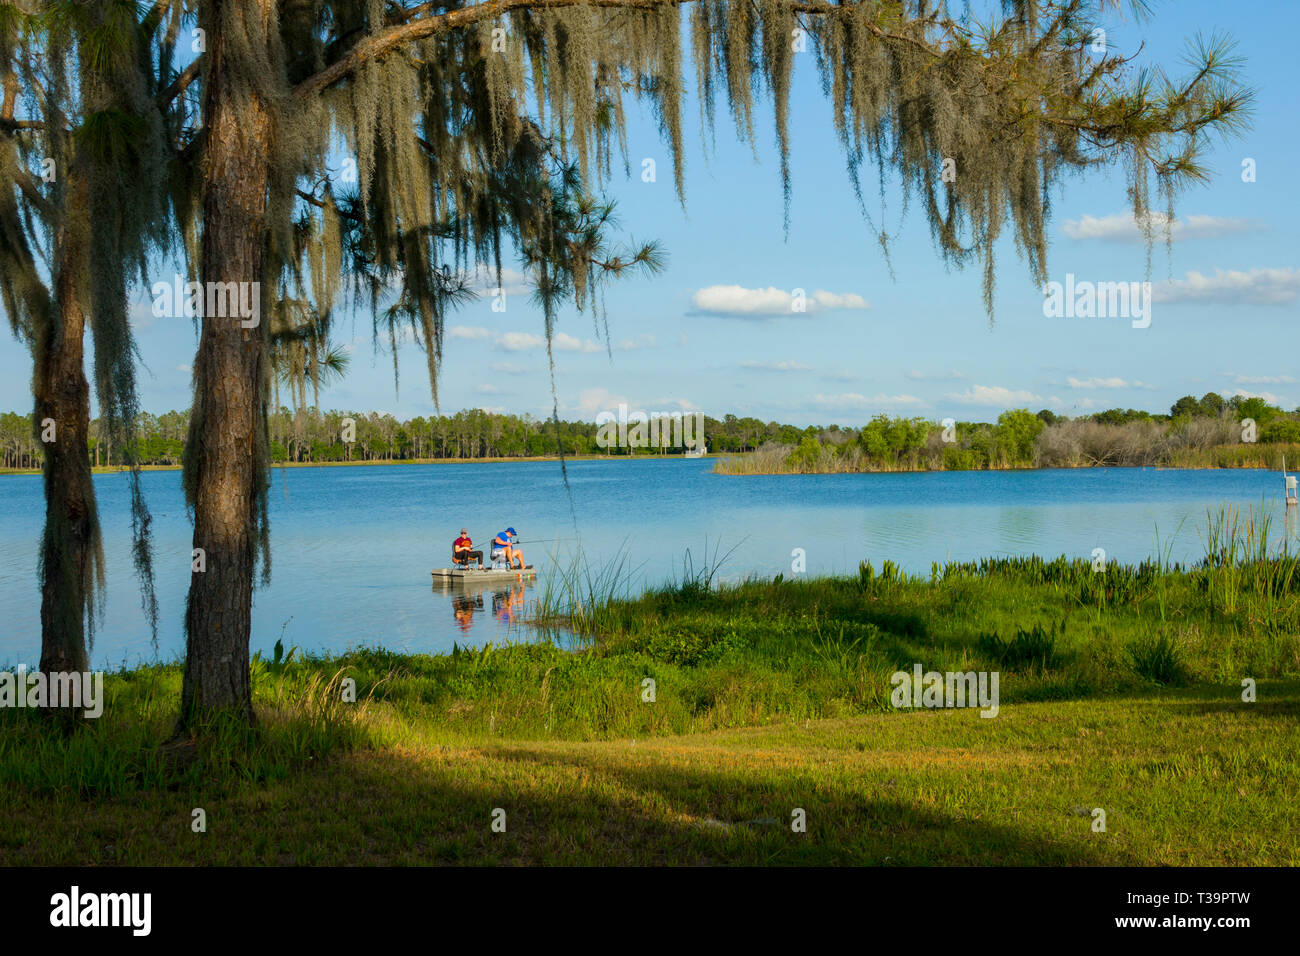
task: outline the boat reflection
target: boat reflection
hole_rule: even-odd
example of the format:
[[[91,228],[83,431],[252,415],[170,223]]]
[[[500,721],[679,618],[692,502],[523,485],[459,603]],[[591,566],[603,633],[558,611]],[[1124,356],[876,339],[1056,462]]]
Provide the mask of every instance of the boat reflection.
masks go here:
[[[456,628],[462,633],[468,633],[478,625],[479,631],[488,631],[498,634],[503,631],[508,631],[523,623],[527,597],[527,582],[523,581],[470,584],[460,581],[434,582],[433,592],[449,599]],[[496,640],[491,634],[483,633],[482,640]]]

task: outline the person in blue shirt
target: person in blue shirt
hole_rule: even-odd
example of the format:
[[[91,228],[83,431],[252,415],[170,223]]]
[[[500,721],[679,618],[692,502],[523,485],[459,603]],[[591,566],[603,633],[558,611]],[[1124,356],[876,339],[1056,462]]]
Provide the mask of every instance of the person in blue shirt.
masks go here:
[[[524,569],[522,551],[515,545],[514,540],[517,536],[515,529],[511,527],[496,535],[491,542],[491,557],[495,561],[503,551],[508,566],[513,567],[517,559],[519,570]]]

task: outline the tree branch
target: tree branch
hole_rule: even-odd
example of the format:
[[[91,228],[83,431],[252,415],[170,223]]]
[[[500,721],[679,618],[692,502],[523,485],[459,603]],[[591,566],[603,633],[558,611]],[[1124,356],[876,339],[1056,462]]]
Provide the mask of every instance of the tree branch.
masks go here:
[[[161,24],[163,16],[167,11],[170,5],[170,0],[157,0],[141,21],[141,28],[146,34],[150,34]]]
[[[497,18],[515,10],[559,9],[582,5],[596,8],[652,10],[666,5],[679,6],[694,0],[487,0],[482,3],[432,16],[412,18],[374,33],[354,46],[339,60],[298,84],[293,95],[304,99],[317,94],[350,75],[366,63],[380,58],[404,44]],[[788,5],[791,12],[815,15],[830,14],[845,7],[823,0],[793,0]],[[879,39],[908,43],[936,58],[941,52],[915,36],[894,34],[872,25],[867,28]],[[410,15],[431,11],[437,5],[426,3],[409,11]]]
[[[158,100],[160,105],[167,106],[196,80],[203,70],[204,55],[200,55],[193,60],[176,78],[171,84],[159,93]]]
[[[54,209],[52,205],[41,192],[29,175],[24,170],[15,170],[15,178],[21,192],[36,209],[48,225],[53,225],[55,221]]]
[[[322,209],[326,208],[326,203],[310,193],[300,189],[294,190],[298,196],[305,201],[314,206]],[[357,214],[349,212],[340,208],[336,205],[334,208],[339,215],[357,222],[362,221],[361,216]]]

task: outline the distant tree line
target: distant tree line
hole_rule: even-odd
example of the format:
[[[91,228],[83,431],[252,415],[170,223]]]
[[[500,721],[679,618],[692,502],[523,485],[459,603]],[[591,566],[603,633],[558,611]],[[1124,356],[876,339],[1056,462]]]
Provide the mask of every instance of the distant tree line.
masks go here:
[[[355,462],[532,457],[556,455],[561,442],[565,455],[602,455],[657,454],[659,449],[600,448],[596,443],[597,429],[595,422],[550,420],[472,409],[449,414],[400,420],[387,413],[308,409],[281,408],[268,416],[272,462]],[[156,466],[180,465],[189,428],[189,410],[154,415],[142,412],[136,420],[136,453],[141,464]],[[40,468],[43,460],[43,445],[31,414],[0,413],[0,467],[12,469]],[[113,448],[97,419],[90,422],[88,447],[93,465],[111,466],[123,462],[122,448]],[[757,432],[727,444],[739,450],[753,450],[763,435]],[[705,434],[722,423],[706,417]]]
[[[1044,409],[1034,413],[1023,409],[1004,412],[995,423],[955,422],[948,427],[925,419],[878,416],[859,428],[835,424],[800,426],[726,414],[722,419],[705,416],[705,439],[710,451],[727,454],[761,452],[761,461],[728,464],[728,470],[814,471],[893,470],[1168,463],[1179,453],[1242,442],[1243,421],[1254,420],[1258,444],[1300,443],[1300,409],[1288,413],[1260,398],[1223,397],[1211,392],[1199,399],[1184,395],[1166,415],[1115,408],[1071,419]],[[557,454],[557,434],[566,455],[621,456],[658,453],[658,449],[600,448],[595,422],[550,420],[478,410],[400,420],[389,414],[282,408],[269,416],[272,460],[292,463],[539,457]],[[189,410],[137,416],[137,460],[155,466],[179,465],[189,429]],[[0,413],[0,468],[40,468],[43,446],[30,414]],[[90,422],[89,450],[93,464],[111,466],[124,460],[95,419]]]
[[[786,433],[761,445],[754,455],[727,458],[717,463],[717,471],[731,474],[990,469],[995,468],[1176,465],[1187,466],[1273,466],[1277,456],[1268,449],[1300,442],[1300,408],[1288,413],[1260,398],[1224,397],[1209,392],[1199,400],[1188,395],[1175,402],[1168,415],[1115,408],[1071,419],[1044,409],[1034,413],[1026,409],[1008,410],[995,423],[940,421],[879,415],[860,428],[805,429],[801,435]]]

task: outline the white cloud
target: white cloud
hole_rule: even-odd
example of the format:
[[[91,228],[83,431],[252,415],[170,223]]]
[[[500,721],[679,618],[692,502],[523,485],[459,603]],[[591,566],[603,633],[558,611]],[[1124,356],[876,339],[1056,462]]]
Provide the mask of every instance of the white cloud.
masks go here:
[[[1288,375],[1266,376],[1258,376],[1236,375],[1233,383],[1240,385],[1293,384],[1298,381],[1295,377]]]
[[[601,411],[614,410],[621,404],[632,406],[626,396],[615,394],[602,387],[597,387],[582,390],[579,394],[578,405],[571,407],[576,411],[585,413],[592,416]]]
[[[858,393],[816,394],[811,399],[812,404],[824,408],[877,408],[883,406],[923,406],[927,404],[922,398],[908,394],[887,395],[882,393],[872,396],[868,396]]]
[[[158,317],[153,314],[152,298],[138,299],[130,305],[128,312],[128,321],[133,330],[142,331],[151,327],[158,321]]]
[[[1079,220],[1067,220],[1062,229],[1068,238],[1081,240],[1093,239],[1116,242],[1142,242],[1145,237],[1131,213],[1119,213],[1101,217],[1085,215]],[[1190,215],[1173,219],[1172,237],[1175,241],[1196,238],[1205,238],[1246,232],[1262,228],[1261,224],[1244,218],[1227,218],[1204,215]],[[1158,240],[1163,240],[1167,217],[1165,213],[1153,212],[1147,218]]]
[[[546,341],[543,336],[526,332],[514,331],[496,334],[493,339],[492,348],[509,352],[521,352],[545,348]],[[605,346],[591,339],[581,340],[565,333],[555,333],[552,340],[553,350],[561,352],[574,352],[591,353],[605,351]]]
[[[176,366],[176,370],[187,374],[192,374],[192,366],[185,364],[180,365]]]
[[[741,367],[747,369],[775,371],[785,372],[790,371],[806,371],[811,370],[811,366],[793,360],[777,361],[751,361],[741,362]]]
[[[689,400],[669,397],[662,397],[654,400],[654,408],[645,410],[649,412],[668,412],[675,411],[690,412],[699,410],[699,406]]]
[[[1289,407],[1290,403],[1279,396],[1267,391],[1261,392],[1254,392],[1242,389],[1235,389],[1226,396],[1228,398],[1236,397],[1247,398],[1260,398],[1264,400],[1269,404],[1285,407]]]
[[[525,367],[515,363],[503,362],[499,362],[490,364],[491,370],[501,372],[515,374],[522,373],[529,370]]]
[[[917,370],[911,370],[906,373],[906,377],[910,380],[917,381],[951,381],[960,380],[966,378],[963,374],[955,370],[950,370],[944,373],[933,374],[924,372]]]
[[[865,309],[869,307],[868,303],[862,296],[855,293],[849,293],[837,294],[822,290],[818,290],[813,293],[813,302],[822,309]]]
[[[591,339],[581,340],[565,333],[555,333],[553,337],[553,348],[558,351],[592,353],[606,351],[605,346]]]
[[[479,326],[469,326],[458,325],[450,327],[447,331],[447,336],[451,339],[482,340],[491,338],[494,333],[490,329]]]
[[[696,291],[691,298],[696,312],[721,316],[760,318],[801,314],[793,311],[794,298],[791,292],[771,287],[764,289],[749,289],[736,285],[714,285]],[[870,307],[863,297],[854,293],[837,294],[818,289],[805,299],[806,313],[840,309],[865,309]]]
[[[532,333],[518,332],[508,332],[497,335],[493,343],[493,347],[500,350],[515,352],[529,350],[544,347],[545,339],[541,336]]]
[[[699,410],[699,406],[687,399],[675,397],[660,397],[648,402],[642,399],[634,400],[623,394],[612,392],[602,386],[581,390],[576,405],[561,405],[561,414],[576,414],[594,417],[601,412],[617,413],[620,405],[626,405],[629,417],[636,413],[655,414],[671,414],[679,412],[691,412]],[[551,414],[548,408],[545,415]]]
[[[1113,389],[1134,387],[1141,384],[1136,382],[1132,387],[1126,380],[1117,377],[1080,379],[1073,377],[1068,377],[1067,384],[1070,388],[1083,389]]]
[[[480,394],[499,394],[500,390],[496,385],[489,383],[484,383],[476,386],[476,391]]]
[[[656,347],[656,337],[651,334],[645,334],[632,339],[626,339],[619,342],[615,348],[619,351],[634,351]]]
[[[999,406],[1008,407],[1042,400],[1040,396],[1026,390],[1013,390],[1000,386],[975,385],[961,393],[950,393],[946,397],[956,403],[983,406]]]
[[[1154,300],[1162,302],[1201,302],[1231,304],[1275,305],[1292,303],[1300,299],[1300,268],[1256,268],[1248,271],[1216,269],[1212,277],[1188,270],[1184,279],[1165,281],[1153,285]]]
[[[502,289],[508,296],[529,293],[532,287],[528,277],[520,271],[506,267],[502,269],[499,282],[495,267],[479,263],[472,270],[464,274],[466,284],[476,291],[489,296],[494,295],[498,288]]]

